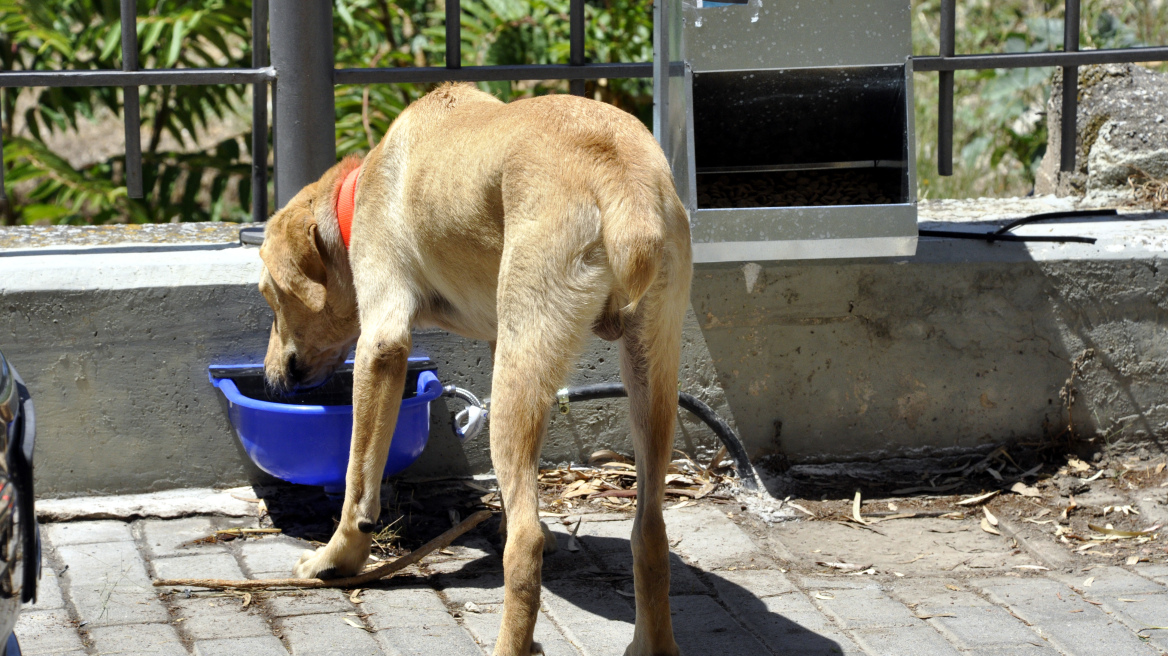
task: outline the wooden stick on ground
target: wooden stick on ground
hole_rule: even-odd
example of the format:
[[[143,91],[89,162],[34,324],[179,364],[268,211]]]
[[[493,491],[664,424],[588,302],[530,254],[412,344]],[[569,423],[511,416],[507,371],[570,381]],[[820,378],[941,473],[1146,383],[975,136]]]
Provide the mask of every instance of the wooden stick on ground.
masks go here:
[[[459,537],[490,517],[492,513],[487,510],[480,510],[420,548],[393,561],[352,577],[328,580],[316,579],[269,579],[247,580],[199,579],[173,579],[155,580],[153,585],[157,587],[177,587],[181,586],[220,589],[226,588],[249,589],[280,587],[311,588],[346,588],[360,586],[388,576],[420,561],[426,556],[435,551],[446,547]]]

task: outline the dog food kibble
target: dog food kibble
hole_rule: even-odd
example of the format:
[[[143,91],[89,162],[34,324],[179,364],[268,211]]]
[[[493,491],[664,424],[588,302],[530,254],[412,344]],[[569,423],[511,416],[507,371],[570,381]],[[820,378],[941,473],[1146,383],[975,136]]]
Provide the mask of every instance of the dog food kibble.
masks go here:
[[[888,176],[882,181],[875,171],[853,169],[763,173],[718,174],[702,174],[698,176],[698,208],[733,208],[884,204],[895,202],[891,197],[896,191],[889,189]]]

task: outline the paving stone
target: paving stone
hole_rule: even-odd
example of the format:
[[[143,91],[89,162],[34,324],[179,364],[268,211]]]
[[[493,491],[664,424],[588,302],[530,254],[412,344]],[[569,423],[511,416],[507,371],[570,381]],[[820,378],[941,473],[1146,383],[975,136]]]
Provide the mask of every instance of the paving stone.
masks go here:
[[[923,623],[917,626],[864,628],[852,631],[852,635],[865,651],[873,656],[956,656],[960,653],[937,632]]]
[[[945,579],[914,580],[896,586],[894,593],[901,601],[914,606],[917,616],[933,616],[926,621],[958,647],[983,652],[1032,648],[1049,651],[1053,650],[1040,636],[1003,608],[992,604],[964,588],[956,581]],[[947,585],[959,588],[953,591]]]
[[[119,626],[101,627],[88,630],[95,654],[117,654],[129,656],[189,656],[174,628],[165,624],[137,624]]]
[[[481,538],[470,538],[463,544],[452,545],[445,550],[452,553],[439,553],[427,558],[426,567],[432,572],[443,574],[463,573],[468,574],[485,569],[499,569],[502,564],[500,555],[496,553],[488,541]],[[549,559],[545,556],[545,567]]]
[[[286,578],[292,576],[292,569],[303,552],[310,549],[310,544],[284,536],[279,536],[255,540],[246,540],[238,545],[244,566],[253,578]]]
[[[596,566],[587,550],[581,548],[574,552],[568,550],[571,527],[563,525],[557,518],[546,518],[546,522],[551,532],[555,537],[558,547],[556,552],[544,556],[543,570],[546,576],[566,572],[570,572],[587,569]],[[586,518],[577,533],[587,533],[586,529],[590,524]],[[614,538],[627,540],[629,536],[626,533],[622,535],[615,535]],[[583,543],[577,539],[578,546]],[[625,526],[630,526],[626,521]],[[501,563],[501,557],[497,562]],[[598,526],[602,523],[597,521]]]
[[[821,574],[823,575],[798,577],[800,587],[810,592],[817,590],[833,591],[840,589],[872,589],[878,586],[869,579],[851,577],[845,578],[837,575]]]
[[[1103,603],[1103,608],[1125,623],[1133,631],[1139,631],[1148,626],[1163,626],[1168,614],[1168,588],[1119,567],[1098,567],[1087,572],[1086,576],[1095,576],[1090,586],[1085,586],[1085,578],[1077,574],[1073,576],[1063,575],[1055,577],[1064,583],[1075,586],[1089,599]],[[1148,631],[1148,641],[1168,652],[1168,636],[1162,631]]]
[[[195,656],[225,656],[229,655],[264,656],[288,656],[288,652],[280,641],[272,635],[258,637],[222,639],[216,640],[204,640],[195,642],[194,647]]]
[[[218,491],[207,488],[188,488],[141,494],[68,498],[64,499],[38,499],[36,504],[37,516],[43,522],[57,522],[131,517],[176,518],[198,514],[209,515],[251,516],[257,515],[257,504],[243,501],[236,497],[255,497],[254,491],[249,488],[237,488],[233,490]]]
[[[635,613],[629,602],[617,595],[610,585],[566,580],[545,582],[542,599],[549,615],[562,630],[566,638],[587,656],[610,656],[614,654],[623,654],[633,636]]]
[[[343,620],[348,619],[360,622],[358,617],[347,617],[342,614],[320,614],[291,617],[281,620],[284,638],[287,642],[293,656],[382,656],[382,652],[376,640],[368,631],[351,626]]]
[[[145,570],[145,564],[133,542],[112,542],[99,544],[83,544],[57,548],[58,555],[70,568],[61,578],[66,587],[66,597],[71,601],[81,620],[89,622],[88,627],[98,627],[132,623],[163,622],[169,619]]]
[[[433,656],[439,654],[446,656],[481,656],[485,653],[464,628],[456,623],[455,626],[427,624],[423,624],[416,627],[383,629],[375,634],[376,641],[386,653],[395,656]]]
[[[715,570],[729,566],[747,564],[763,556],[750,538],[717,508],[708,506],[694,506],[681,509],[669,510],[664,513],[668,534],[675,545],[675,549],[689,561],[705,570]]]
[[[322,588],[318,590],[304,590],[282,591],[265,600],[268,611],[275,617],[293,617],[297,615],[318,615],[322,613],[353,613],[353,604],[349,602],[349,595],[343,591],[332,588]]]
[[[502,614],[502,605],[494,605],[483,608],[480,613],[466,612],[462,614],[463,624],[485,653],[492,653],[497,640]],[[580,652],[572,646],[545,613],[539,612],[534,632],[534,641],[541,646],[546,656],[579,656]]]
[[[1043,642],[1042,648],[1034,644],[1027,643],[1010,645],[1010,647],[991,647],[984,649],[977,649],[973,651],[966,651],[965,654],[975,656],[1062,656],[1062,652],[1052,647],[1049,642]]]
[[[430,656],[434,654],[449,654],[453,656],[480,656],[482,652],[474,640],[450,613],[436,592],[430,588],[412,587],[387,590],[366,590],[361,596],[360,611],[367,614],[366,623],[377,631],[376,638],[386,653],[404,656]]]
[[[804,654],[808,656],[824,656],[836,654],[861,654],[860,648],[848,637],[837,629],[827,617],[823,614],[779,572],[759,571],[749,572],[760,580],[753,582],[746,577],[740,578],[741,584],[720,577],[741,573],[721,571],[710,575],[721,599],[737,619],[760,636],[770,649],[777,653]],[[767,592],[790,586],[789,592],[763,595],[751,591],[752,582],[761,591]]]
[[[180,593],[172,596],[170,602],[176,614],[182,621],[180,629],[194,640],[208,640],[246,638],[271,635],[272,629],[254,600],[246,610],[242,606],[243,599],[238,597],[194,595],[185,599]]]
[[[424,568],[429,572],[435,574],[443,574],[459,576],[472,576],[485,569],[498,569],[501,565],[501,561],[491,562],[486,562],[482,560],[471,560],[452,558],[443,558],[445,559],[430,561],[428,558]],[[547,561],[545,558],[545,566]]]
[[[479,605],[488,604],[502,604],[504,596],[504,581],[502,571],[472,577],[455,578],[451,577],[443,577],[441,581],[441,589],[450,604],[457,608],[462,608],[468,601]]]
[[[1139,564],[1135,566],[1135,572],[1140,575],[1154,580],[1163,585],[1168,585],[1168,565],[1158,564]],[[1084,574],[1084,578],[1090,574]]]
[[[632,520],[585,523],[578,532],[577,537],[581,544],[599,558],[608,572],[624,573],[631,575],[633,562],[629,537],[632,525]],[[709,590],[706,585],[699,580],[693,570],[675,553],[671,553],[670,595],[707,594]],[[631,581],[626,586],[631,590]]]
[[[682,653],[693,654],[758,654],[765,653],[765,647],[730,616],[713,598],[703,595],[670,597],[670,602],[675,638]]]
[[[53,654],[84,649],[79,633],[64,609],[31,611],[29,606],[20,613],[14,632],[18,637],[23,653],[27,656],[34,656],[38,654]]]
[[[707,574],[707,578],[712,582],[719,594],[724,594],[723,589],[741,588],[759,599],[788,593],[796,590],[795,586],[784,573],[774,570],[738,570],[736,571],[723,571]]]
[[[1057,648],[1069,654],[1106,654],[1113,656],[1157,653],[1152,647],[1144,643],[1128,628],[1094,605],[1086,602],[1065,585],[1052,580],[1034,577],[1022,578],[998,577],[975,582],[996,603],[1006,606],[1016,615],[1033,626]]]
[[[909,609],[899,602],[890,598],[874,586],[863,588],[838,588],[831,591],[832,599],[824,599],[827,593],[816,598],[817,605],[840,625],[846,629],[858,629],[900,627],[923,626],[923,621],[917,618]]]
[[[133,540],[130,524],[120,521],[91,521],[89,522],[55,523],[44,525],[45,535],[50,543],[55,547],[84,544],[116,542]]]
[[[224,552],[165,558],[156,558],[151,561],[156,577],[160,579],[201,578],[211,578],[237,580],[246,578],[240,569],[236,560],[231,554]]]
[[[1103,596],[1122,596],[1127,597],[1146,594],[1168,593],[1168,588],[1155,582],[1119,567],[1107,566],[1093,568],[1087,572],[1073,574],[1057,574],[1053,577],[1067,585],[1077,588],[1090,597]],[[1090,578],[1090,586],[1086,585]]]
[[[49,564],[43,563],[41,572],[41,576],[37,584],[37,598],[35,603],[25,607],[31,610],[53,610],[63,608],[64,604],[59,578]]]
[[[148,520],[141,522],[145,545],[152,557],[164,557],[199,554],[225,551],[224,545],[219,543],[205,544],[189,544],[193,541],[213,535],[214,528],[211,519],[206,517],[192,517],[183,519],[167,520]]]
[[[421,623],[430,624],[439,623],[443,616],[455,624],[457,623],[436,591],[427,587],[404,587],[391,589],[372,589],[361,592],[359,610],[367,615],[366,622],[375,630],[416,626]]]

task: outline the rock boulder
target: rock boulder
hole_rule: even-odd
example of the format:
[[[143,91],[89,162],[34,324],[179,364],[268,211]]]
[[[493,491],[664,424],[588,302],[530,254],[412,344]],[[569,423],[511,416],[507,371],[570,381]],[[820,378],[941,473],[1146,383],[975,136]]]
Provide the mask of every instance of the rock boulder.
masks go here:
[[[1153,178],[1168,178],[1168,76],[1134,64],[1108,64],[1079,68],[1079,98],[1077,122],[1077,153],[1076,170],[1066,173],[1059,172],[1061,133],[1062,69],[1056,69],[1048,109],[1048,148],[1037,174],[1035,191],[1036,195],[1084,196],[1087,204],[1129,203],[1133,200],[1128,178],[1141,172]]]

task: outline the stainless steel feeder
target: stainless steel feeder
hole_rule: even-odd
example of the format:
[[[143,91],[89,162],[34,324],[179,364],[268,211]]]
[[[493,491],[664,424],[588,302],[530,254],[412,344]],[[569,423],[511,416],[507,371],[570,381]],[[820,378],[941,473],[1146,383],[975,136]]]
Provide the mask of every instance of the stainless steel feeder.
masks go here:
[[[705,262],[905,256],[915,254],[917,238],[910,18],[910,0],[751,0],[746,4],[664,0],[655,5],[654,128],[673,169],[678,192],[690,213],[695,262]]]

